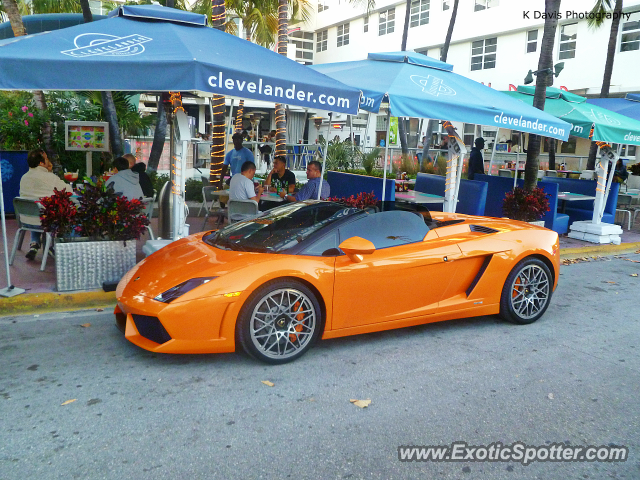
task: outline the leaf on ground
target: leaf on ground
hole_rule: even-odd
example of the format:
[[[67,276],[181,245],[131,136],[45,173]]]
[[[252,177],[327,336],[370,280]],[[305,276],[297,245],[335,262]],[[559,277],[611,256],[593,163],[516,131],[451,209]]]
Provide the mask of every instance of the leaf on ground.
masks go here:
[[[96,308],[96,311],[99,312],[103,312],[104,310],[104,308]]]
[[[83,323],[85,324],[81,324],[81,326],[86,328],[91,326],[91,323]]]
[[[548,396],[549,399],[552,400],[554,399],[554,395],[553,393],[549,393]]]
[[[612,284],[616,284],[616,282],[610,281],[605,281],[602,283]]]
[[[638,274],[636,273],[632,274],[629,275],[633,277],[638,277]]]
[[[267,386],[272,387],[275,385],[275,384],[267,380],[262,381],[260,382]]]
[[[77,399],[71,399],[69,400],[68,400],[62,403],[61,406],[64,406],[77,401]]]
[[[364,408],[368,407],[371,402],[371,400],[369,399],[364,400],[350,399],[349,401],[360,408]]]

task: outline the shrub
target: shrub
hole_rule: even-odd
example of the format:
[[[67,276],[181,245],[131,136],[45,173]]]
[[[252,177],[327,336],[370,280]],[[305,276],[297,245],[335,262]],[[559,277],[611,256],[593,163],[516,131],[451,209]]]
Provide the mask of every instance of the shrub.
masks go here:
[[[520,187],[516,187],[513,191],[506,193],[503,203],[503,212],[505,216],[512,219],[524,221],[535,221],[539,220],[550,210],[548,196],[542,188],[537,187],[533,190],[529,192]]]
[[[329,201],[333,201],[339,203],[355,208],[364,209],[368,207],[377,205],[378,201],[373,191],[370,193],[359,193],[357,196],[353,195],[349,197],[334,197],[328,198]]]

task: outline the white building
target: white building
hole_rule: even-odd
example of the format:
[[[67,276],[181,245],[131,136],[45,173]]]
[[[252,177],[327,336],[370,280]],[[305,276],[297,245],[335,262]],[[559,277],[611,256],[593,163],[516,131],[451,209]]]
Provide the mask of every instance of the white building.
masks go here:
[[[529,70],[537,70],[544,25],[544,0],[460,0],[447,59],[457,73],[500,90],[523,84]],[[366,14],[366,2],[354,4],[344,0],[320,0],[311,20],[291,36],[289,48],[296,51],[289,56],[313,64],[365,59],[369,52],[400,51],[407,2],[377,0],[375,9]],[[600,29],[590,28],[585,18],[595,1],[562,0],[554,47],[554,63],[564,62],[564,68],[553,85],[581,95],[599,96],[602,83],[611,24],[611,20],[606,20]],[[624,0],[624,18],[620,21],[610,92],[610,96],[622,96],[629,92],[640,92],[640,0]],[[449,25],[453,0],[415,0],[410,3],[410,27],[408,33],[407,49],[439,58]],[[581,140],[562,146],[564,152],[585,156],[590,142]],[[385,127],[378,122],[370,122],[369,143],[376,141],[376,130]],[[483,131],[465,125],[466,141]],[[334,132],[345,139],[349,134],[349,127]],[[636,148],[632,147],[623,152],[633,158]],[[346,118],[334,118],[334,123],[345,123]],[[365,137],[362,127],[358,127],[356,133]],[[326,123],[321,131],[325,136]]]

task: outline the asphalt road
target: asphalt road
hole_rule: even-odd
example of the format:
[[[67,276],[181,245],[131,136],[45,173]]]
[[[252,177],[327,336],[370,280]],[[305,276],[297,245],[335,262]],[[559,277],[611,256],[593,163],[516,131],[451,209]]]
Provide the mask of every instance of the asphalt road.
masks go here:
[[[111,312],[74,313],[0,319],[0,479],[290,479],[640,479],[640,316],[638,306],[640,255],[629,255],[636,263],[616,257],[563,267],[560,285],[545,316],[531,326],[515,326],[489,316],[322,342],[297,362],[271,368],[238,354],[183,356],[151,354],[127,342],[114,325]],[[628,461],[615,463],[538,462],[525,466],[517,462],[399,462],[399,445],[447,445],[457,440],[473,445],[521,442],[530,445],[549,445],[560,441],[576,445],[626,445],[629,449]],[[350,403],[349,399],[372,399],[369,408],[361,409]],[[393,295],[367,286],[362,295]],[[261,383],[263,379],[275,383],[272,388]]]

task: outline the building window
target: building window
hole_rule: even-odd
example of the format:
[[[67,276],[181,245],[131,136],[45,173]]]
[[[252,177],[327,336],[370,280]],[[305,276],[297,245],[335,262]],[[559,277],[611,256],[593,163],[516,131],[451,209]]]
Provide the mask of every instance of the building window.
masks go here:
[[[337,27],[337,47],[345,46],[349,44],[349,23],[345,23]]]
[[[620,48],[620,52],[627,51],[640,50],[640,13],[636,13],[631,16],[635,17],[635,21],[624,22],[622,26],[622,32]]]
[[[314,36],[312,32],[296,31],[289,34],[289,42],[294,44],[296,48],[296,53],[295,60],[304,64],[313,64],[313,54],[314,50],[313,45],[313,38]]]
[[[318,13],[328,9],[329,8],[327,0],[319,0],[318,3],[318,7],[317,9]]]
[[[395,8],[392,8],[385,11],[379,12],[379,36],[392,33],[394,32],[395,20]]]
[[[561,25],[561,30],[559,52],[559,59],[564,59],[575,58],[576,45],[577,33],[577,23]]]
[[[429,23],[429,14],[430,0],[415,0],[411,2],[410,23],[410,27],[415,27]]]
[[[326,51],[327,50],[327,46],[328,30],[322,30],[324,31],[317,32],[316,37],[317,35],[316,44],[316,52]]]
[[[451,0],[443,0],[442,5],[442,10],[445,11],[450,9],[451,7]]]
[[[475,12],[495,7],[499,5],[499,0],[475,0],[475,4],[474,9]]]
[[[495,68],[496,61],[497,41],[497,37],[494,37],[472,42],[471,71],[478,70]]]
[[[537,46],[538,30],[532,30],[527,32],[526,53],[530,53],[538,51],[537,50]]]
[[[369,26],[369,18],[370,17],[366,16],[364,18],[364,23],[363,32],[366,33],[368,32]]]
[[[466,146],[472,146],[474,145],[475,135],[475,125],[473,124],[466,124],[465,122],[464,126],[463,141]]]

